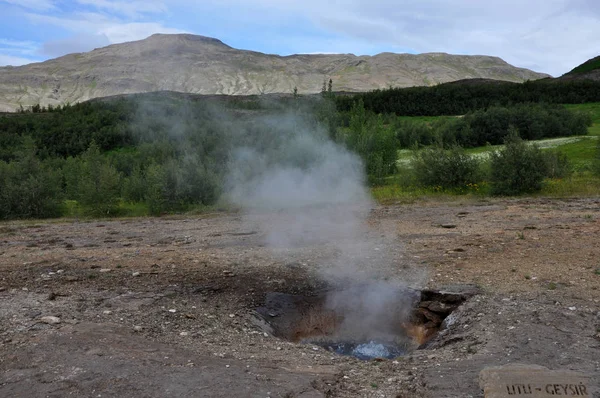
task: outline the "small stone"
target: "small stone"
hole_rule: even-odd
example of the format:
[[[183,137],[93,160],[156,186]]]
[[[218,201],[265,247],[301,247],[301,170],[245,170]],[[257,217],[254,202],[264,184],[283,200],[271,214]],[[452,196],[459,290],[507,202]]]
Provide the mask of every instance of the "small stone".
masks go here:
[[[112,314],[112,311],[108,310],[107,310],[103,311],[104,316],[105,315],[109,315]]]
[[[98,271],[101,273],[105,273],[110,272],[113,270],[109,268],[103,268]]]
[[[225,365],[226,368],[229,368],[231,366],[229,365]]]
[[[185,331],[181,331],[179,335],[183,337],[185,337],[189,335],[189,332]]]
[[[132,273],[133,278],[134,277],[140,276],[140,272],[136,272],[138,271]]]
[[[576,307],[569,307],[567,308],[571,311],[575,311],[576,309]]]
[[[229,314],[230,319],[231,318],[234,318],[235,316],[235,314]]]
[[[133,330],[136,332],[140,332],[144,329],[143,328],[142,326],[135,325],[137,326],[133,326]]]
[[[169,309],[168,311],[171,313],[175,313],[178,311],[175,309]]]
[[[0,287],[0,292],[3,292],[7,289],[5,287],[1,286]]]
[[[444,223],[440,224],[440,227],[448,229],[456,228],[457,226],[456,224],[448,223]]]
[[[61,323],[61,321],[59,317],[53,316],[45,316],[41,318],[40,317],[40,321],[47,324],[57,324]]]
[[[79,281],[79,278],[76,276],[74,276],[70,275],[72,276],[68,276],[64,279],[68,282],[74,282]]]

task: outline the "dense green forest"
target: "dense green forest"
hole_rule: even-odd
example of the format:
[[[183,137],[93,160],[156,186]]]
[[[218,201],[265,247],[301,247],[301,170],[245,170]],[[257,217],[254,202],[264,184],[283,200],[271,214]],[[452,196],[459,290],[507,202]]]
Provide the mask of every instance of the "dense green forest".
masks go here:
[[[566,175],[568,168],[566,158],[555,153],[543,155],[536,148],[529,150],[518,141],[586,134],[592,121],[589,114],[566,109],[556,102],[581,102],[594,101],[600,92],[583,94],[587,83],[551,86],[544,82],[516,85],[505,83],[478,85],[452,84],[429,88],[393,89],[362,94],[350,97],[325,91],[321,95],[307,96],[292,95],[241,97],[207,97],[170,93],[157,93],[126,96],[46,109],[39,107],[17,113],[0,115],[0,219],[55,217],[68,214],[99,216],[174,212],[216,204],[226,188],[228,167],[237,148],[250,147],[275,159],[284,141],[307,132],[345,147],[361,157],[371,184],[384,184],[398,172],[398,150],[427,147],[431,149],[416,152],[411,171],[412,184],[454,189],[496,178],[494,194],[515,194],[537,190],[543,178]],[[486,166],[464,154],[464,148],[501,144],[510,136],[509,152],[501,152],[494,158],[496,174],[485,174]],[[510,185],[515,176],[515,162],[522,162],[537,173],[533,189]],[[399,117],[398,114],[442,114],[461,115],[430,120]],[[310,160],[299,155],[288,160],[298,167],[309,167]],[[532,168],[530,164],[544,164],[542,168]]]
[[[432,87],[394,88],[383,90],[376,90],[351,96],[339,96],[336,100],[337,106],[340,111],[349,111],[357,101],[362,101],[366,109],[381,114],[391,113],[401,116],[422,116],[461,115],[474,111],[494,106],[508,106],[525,103],[574,104],[593,102],[600,102],[600,82],[591,80],[579,80],[559,81],[551,79],[543,79],[535,81],[529,81],[521,84],[508,82],[472,79],[443,84]]]

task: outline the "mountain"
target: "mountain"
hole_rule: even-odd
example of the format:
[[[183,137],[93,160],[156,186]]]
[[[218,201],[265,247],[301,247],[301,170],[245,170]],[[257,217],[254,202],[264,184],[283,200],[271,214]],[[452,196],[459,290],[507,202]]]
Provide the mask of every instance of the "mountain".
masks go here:
[[[561,80],[593,80],[600,81],[600,56],[591,59],[576,67],[572,70],[559,78]]]
[[[184,34],[178,35],[157,34],[140,41],[112,45],[84,53],[71,54],[43,62],[17,67],[0,67],[0,111],[9,111],[37,104],[45,106],[77,102],[104,96],[166,90],[202,94],[223,94],[240,95],[270,93],[291,93],[296,86],[299,93],[315,93],[321,91],[324,80],[333,79],[333,91],[362,91],[391,87],[424,86],[470,78],[481,78],[519,82],[547,77],[547,75],[515,67],[496,57],[453,55],[443,53],[409,54],[382,53],[374,56],[356,56],[352,54],[279,56],[235,49],[214,38]]]

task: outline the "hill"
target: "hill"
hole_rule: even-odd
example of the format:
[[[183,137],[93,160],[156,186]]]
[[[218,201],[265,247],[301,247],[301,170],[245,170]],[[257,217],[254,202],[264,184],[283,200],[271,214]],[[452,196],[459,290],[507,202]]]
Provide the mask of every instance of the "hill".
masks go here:
[[[325,79],[332,79],[334,91],[360,92],[379,88],[394,87],[427,86],[464,79],[477,78],[519,82],[547,77],[547,75],[515,67],[496,57],[453,55],[443,53],[411,54],[382,53],[374,56],[356,56],[352,54],[329,54],[280,56],[235,49],[214,38],[191,35],[170,35],[158,34],[140,41],[111,45],[85,53],[71,54],[44,62],[17,67],[0,67],[0,111],[12,111],[37,104],[44,106],[79,102],[103,96],[168,90],[186,93],[244,95],[271,93],[290,93],[297,87],[299,94],[320,92]]]
[[[572,70],[559,78],[559,79],[564,80],[593,80],[600,81],[600,55],[591,59],[576,67]]]

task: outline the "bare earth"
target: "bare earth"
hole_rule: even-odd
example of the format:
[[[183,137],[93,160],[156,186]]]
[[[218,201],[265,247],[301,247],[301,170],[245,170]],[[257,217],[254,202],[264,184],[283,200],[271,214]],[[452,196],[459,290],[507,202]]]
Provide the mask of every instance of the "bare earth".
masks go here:
[[[477,376],[484,367],[512,363],[538,364],[553,369],[568,369],[589,375],[598,384],[600,369],[600,199],[523,199],[460,203],[427,202],[414,205],[381,206],[372,211],[369,224],[373,232],[392,231],[396,241],[393,275],[422,281],[430,289],[455,284],[477,284],[483,291],[454,312],[455,320],[430,347],[393,360],[364,361],[334,354],[315,346],[287,342],[266,334],[256,325],[254,309],[262,304],[267,292],[310,294],[324,286],[317,273],[326,246],[314,244],[289,259],[264,247],[264,234],[239,214],[223,213],[187,218],[153,218],[126,220],[54,222],[13,222],[0,224],[0,397],[357,397],[482,397]],[[45,323],[42,317],[58,316],[60,324]]]

